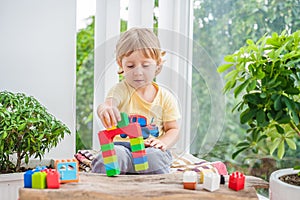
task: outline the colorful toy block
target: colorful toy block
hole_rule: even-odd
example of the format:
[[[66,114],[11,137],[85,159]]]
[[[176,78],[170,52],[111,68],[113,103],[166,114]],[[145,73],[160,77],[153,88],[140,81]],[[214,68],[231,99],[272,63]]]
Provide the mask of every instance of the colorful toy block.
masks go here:
[[[204,173],[204,178],[203,187],[204,189],[209,191],[212,192],[218,189],[219,189],[220,185],[220,175],[216,173],[206,173],[205,175]]]
[[[79,181],[79,177],[78,173],[79,171],[79,167],[78,163],[76,159],[69,159],[67,160],[55,160],[55,169],[59,172],[60,176],[60,183],[74,182],[78,182]]]
[[[204,169],[203,167],[199,173],[199,177],[200,177],[199,182],[201,185],[204,181],[204,175],[208,173],[217,173],[214,168],[210,168]]]
[[[39,189],[45,189],[46,187],[46,176],[47,176],[46,172],[41,171],[39,172],[34,172],[32,176],[32,188]]]
[[[220,184],[224,184],[223,185],[225,184],[225,179],[224,175],[220,175]]]
[[[60,188],[60,175],[58,171],[54,169],[48,169],[47,171],[46,169],[47,177],[46,176],[47,188],[49,189],[56,189]]]
[[[27,188],[32,188],[32,176],[35,172],[39,172],[47,168],[44,166],[39,166],[34,169],[32,170],[27,170],[24,174],[24,187]]]
[[[232,173],[229,177],[229,182],[228,187],[233,190],[237,190],[236,191],[244,189],[245,181],[245,175],[243,173],[237,172]]]
[[[121,113],[121,120],[117,126],[118,128],[107,130],[100,131],[98,134],[99,142],[100,142],[102,154],[107,176],[114,176],[120,174],[120,171],[115,150],[114,151],[114,147],[113,138],[117,135],[122,135],[126,137],[128,136],[130,140],[130,145],[134,161],[135,170],[140,171],[148,169],[148,161],[146,155],[143,137],[142,136],[141,129],[140,125],[136,122],[129,121],[129,116],[125,113]]]
[[[118,122],[117,127],[120,128],[124,127],[129,125],[129,119],[127,114],[122,112],[121,114],[120,112],[121,117],[121,121]]]
[[[32,178],[33,170],[29,170],[25,172],[24,177],[24,187],[27,188],[32,188]]]
[[[58,171],[54,169],[48,169],[45,167],[38,167],[34,169],[26,171],[24,175],[24,187],[27,188],[43,189],[47,188],[52,189],[56,189],[60,187],[60,175]]]
[[[198,178],[198,174],[194,171],[185,171],[183,174],[183,188],[185,189],[196,190],[197,182]]]
[[[127,118],[129,119],[129,123],[139,123],[140,126],[142,131],[142,135],[144,139],[148,138],[151,135],[155,137],[158,137],[159,135],[159,131],[157,126],[156,125],[151,123],[147,125],[147,120],[144,116],[140,115],[131,115]],[[123,133],[119,135],[123,138],[126,138],[127,136],[127,135]],[[124,116],[125,118],[125,115]],[[119,128],[119,125],[118,126]]]

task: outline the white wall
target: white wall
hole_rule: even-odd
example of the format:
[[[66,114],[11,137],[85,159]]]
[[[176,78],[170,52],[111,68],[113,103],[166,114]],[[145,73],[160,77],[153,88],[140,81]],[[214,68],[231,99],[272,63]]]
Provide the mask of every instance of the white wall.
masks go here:
[[[35,97],[44,105],[48,108],[48,111],[66,124],[70,129],[73,135],[64,137],[66,138],[56,148],[52,150],[45,156],[48,158],[72,158],[75,151],[75,124],[76,114],[75,97],[76,87],[75,83],[76,57],[76,0],[28,0],[24,1],[20,0],[0,0],[0,90],[7,90],[15,92],[21,92]]]

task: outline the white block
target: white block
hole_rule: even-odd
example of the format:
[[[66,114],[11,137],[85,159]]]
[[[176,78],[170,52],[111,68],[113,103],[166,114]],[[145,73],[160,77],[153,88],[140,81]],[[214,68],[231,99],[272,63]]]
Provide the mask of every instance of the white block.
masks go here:
[[[219,189],[220,185],[220,175],[216,173],[206,173],[205,175],[204,173],[204,178],[203,187],[204,189],[209,191],[212,192],[218,189]]]
[[[183,181],[184,183],[191,182],[195,182],[197,183],[198,178],[198,174],[194,171],[187,171],[183,173]]]

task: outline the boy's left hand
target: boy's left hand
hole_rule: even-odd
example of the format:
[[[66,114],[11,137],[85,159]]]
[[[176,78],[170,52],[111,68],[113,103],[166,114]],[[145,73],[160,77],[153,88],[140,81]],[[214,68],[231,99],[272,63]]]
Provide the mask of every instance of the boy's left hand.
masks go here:
[[[144,141],[145,147],[153,147],[158,149],[162,149],[160,150],[165,151],[167,148],[166,144],[164,143],[160,140],[156,138],[149,138]]]

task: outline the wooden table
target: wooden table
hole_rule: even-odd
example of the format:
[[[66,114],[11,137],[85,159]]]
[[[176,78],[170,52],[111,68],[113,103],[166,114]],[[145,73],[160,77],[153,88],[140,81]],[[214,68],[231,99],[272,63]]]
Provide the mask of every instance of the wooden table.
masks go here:
[[[137,200],[148,199],[161,200],[170,199],[174,200],[193,199],[204,199],[237,200],[246,199],[251,200],[258,199],[255,188],[268,188],[268,183],[258,178],[250,176],[246,177],[245,190],[236,191],[229,189],[227,184],[221,185],[219,190],[212,192],[206,191],[202,189],[199,183],[196,190],[189,190],[183,189],[182,178],[182,173],[158,175],[122,175],[115,177],[108,177],[104,175],[89,173],[80,173],[80,179],[79,183],[70,183],[61,185],[60,189],[36,189],[20,188],[19,193],[19,199],[22,200],[64,200],[68,199],[77,200],[88,200],[101,199],[110,200],[114,199],[131,200]],[[228,178],[226,176],[226,184]]]

